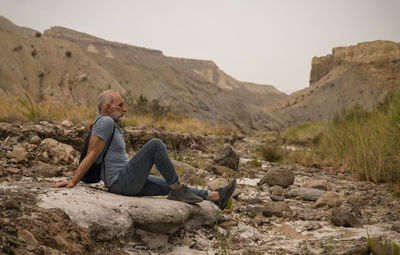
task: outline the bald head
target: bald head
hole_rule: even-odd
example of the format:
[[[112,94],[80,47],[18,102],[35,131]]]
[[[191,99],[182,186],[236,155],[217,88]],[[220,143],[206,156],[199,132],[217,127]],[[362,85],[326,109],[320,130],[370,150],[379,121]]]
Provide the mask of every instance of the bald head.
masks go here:
[[[98,97],[97,102],[97,106],[99,113],[103,113],[105,109],[105,105],[108,104],[113,104],[115,100],[115,97],[119,94],[115,92],[110,90],[105,90],[107,91],[103,91]]]

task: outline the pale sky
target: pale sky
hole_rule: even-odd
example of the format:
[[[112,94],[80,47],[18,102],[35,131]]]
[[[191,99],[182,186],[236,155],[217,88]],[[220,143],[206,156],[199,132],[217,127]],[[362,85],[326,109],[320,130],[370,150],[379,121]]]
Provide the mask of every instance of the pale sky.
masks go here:
[[[238,80],[262,84],[270,84],[285,92],[292,92],[308,86],[312,57],[328,55],[333,47],[354,45],[360,42],[379,40],[388,40],[400,42],[400,0],[230,0],[113,0],[0,0],[0,14],[19,26],[29,27],[42,32],[52,26],[61,26],[96,36],[107,40],[120,42],[143,47],[161,50],[167,56],[209,60],[213,61],[225,72]]]

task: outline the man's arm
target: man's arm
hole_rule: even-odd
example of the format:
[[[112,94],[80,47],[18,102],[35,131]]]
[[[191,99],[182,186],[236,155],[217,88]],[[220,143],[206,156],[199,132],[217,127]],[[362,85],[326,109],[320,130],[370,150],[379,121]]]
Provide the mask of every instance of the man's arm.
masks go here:
[[[55,184],[52,186],[53,188],[62,187],[66,187],[71,188],[75,186],[85,174],[93,163],[101,153],[103,150],[106,144],[106,142],[99,137],[94,135],[93,134],[90,138],[88,150],[86,157],[84,158],[78,167],[72,179],[71,180]]]

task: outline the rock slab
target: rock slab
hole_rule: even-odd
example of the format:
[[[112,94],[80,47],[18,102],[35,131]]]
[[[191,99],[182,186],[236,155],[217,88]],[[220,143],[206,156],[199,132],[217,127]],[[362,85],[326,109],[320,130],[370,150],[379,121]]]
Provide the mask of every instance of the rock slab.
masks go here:
[[[113,194],[102,190],[85,186],[79,186],[74,188],[49,189],[43,194],[39,196],[39,206],[45,208],[61,208],[70,216],[71,220],[80,226],[89,229],[89,233],[94,231],[99,240],[107,240],[117,237],[124,236],[138,230],[143,230],[155,233],[171,234],[182,228],[190,228],[201,225],[209,225],[214,223],[218,218],[220,214],[220,210],[211,201],[204,201],[195,205],[174,201],[168,200],[164,197],[132,197]]]

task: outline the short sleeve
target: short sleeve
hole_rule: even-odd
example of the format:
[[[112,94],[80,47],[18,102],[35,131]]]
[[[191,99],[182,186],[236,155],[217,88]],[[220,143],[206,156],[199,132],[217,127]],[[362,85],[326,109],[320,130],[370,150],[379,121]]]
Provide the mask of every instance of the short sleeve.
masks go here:
[[[114,122],[112,118],[108,116],[103,116],[101,117],[100,117],[92,128],[92,135],[94,135],[99,137],[106,142],[109,140],[112,134],[114,125]]]

